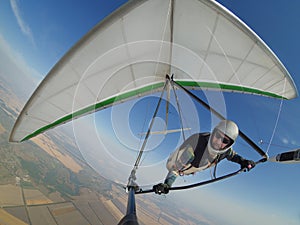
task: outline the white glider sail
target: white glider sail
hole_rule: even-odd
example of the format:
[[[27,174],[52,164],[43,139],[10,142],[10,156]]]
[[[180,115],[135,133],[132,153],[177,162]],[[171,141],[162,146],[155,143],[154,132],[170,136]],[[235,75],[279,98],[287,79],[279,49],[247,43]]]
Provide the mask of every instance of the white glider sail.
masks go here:
[[[150,0],[146,1],[137,0],[129,2],[102,21],[89,32],[57,63],[45,78],[28,101],[16,122],[9,141],[17,142],[29,139],[49,129],[78,117],[129,99],[162,89],[166,74],[174,74],[174,80],[186,87],[191,88],[214,89],[247,93],[279,98],[290,99],[297,96],[297,90],[291,77],[280,61],[261,39],[241,21],[235,16],[215,1],[203,0]]]

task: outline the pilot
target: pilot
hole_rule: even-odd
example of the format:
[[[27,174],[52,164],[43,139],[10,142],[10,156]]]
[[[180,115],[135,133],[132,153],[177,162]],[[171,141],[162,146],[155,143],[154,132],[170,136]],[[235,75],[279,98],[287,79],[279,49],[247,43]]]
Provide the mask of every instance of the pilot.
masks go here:
[[[215,127],[212,133],[196,133],[191,136],[174,152],[170,156],[167,162],[168,173],[164,182],[153,186],[153,189],[157,194],[168,193],[170,188],[178,176],[189,175],[204,170],[213,166],[216,168],[217,163],[226,158],[228,160],[240,164],[242,170],[244,168],[249,170],[255,167],[255,162],[243,158],[236,153],[232,148],[235,141],[238,136],[239,132],[238,126],[233,121],[227,120],[223,120]],[[214,177],[215,175],[215,169],[214,171]]]

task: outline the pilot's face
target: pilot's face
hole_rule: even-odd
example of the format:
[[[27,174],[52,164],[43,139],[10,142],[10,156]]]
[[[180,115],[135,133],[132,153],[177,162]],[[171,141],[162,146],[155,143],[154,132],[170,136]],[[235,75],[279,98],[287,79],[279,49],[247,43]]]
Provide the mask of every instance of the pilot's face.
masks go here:
[[[217,130],[213,132],[213,135],[211,144],[214,149],[218,150],[222,150],[226,148],[231,142],[231,139],[225,135],[225,134],[218,130]]]

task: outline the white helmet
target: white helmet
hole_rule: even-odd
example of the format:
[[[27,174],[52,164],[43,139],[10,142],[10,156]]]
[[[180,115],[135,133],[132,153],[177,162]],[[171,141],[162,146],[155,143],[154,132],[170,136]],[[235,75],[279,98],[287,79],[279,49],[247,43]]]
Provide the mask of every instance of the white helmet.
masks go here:
[[[238,126],[232,121],[228,120],[223,120],[215,127],[209,139],[208,146],[208,151],[213,154],[222,154],[226,152],[229,148],[231,148],[235,141],[238,136],[239,132]],[[218,149],[214,149],[211,144],[212,138],[214,134],[216,131],[220,131],[221,132],[231,139],[231,142],[227,145],[225,149],[220,150]]]

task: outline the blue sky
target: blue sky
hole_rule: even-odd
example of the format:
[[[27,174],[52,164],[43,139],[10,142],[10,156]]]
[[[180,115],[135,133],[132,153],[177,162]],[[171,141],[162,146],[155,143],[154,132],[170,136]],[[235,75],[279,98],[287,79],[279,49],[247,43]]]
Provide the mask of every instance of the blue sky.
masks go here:
[[[56,0],[48,1],[23,1],[13,0],[0,2],[0,43],[1,57],[7,56],[15,66],[24,72],[16,75],[13,66],[1,65],[1,70],[21,80],[26,76],[33,81],[33,85],[27,87],[27,97],[35,89],[36,85],[65,53],[71,47],[89,30],[113,10],[125,2],[125,0],[110,1],[106,0],[73,1],[69,0],[60,1]],[[290,165],[267,163],[259,166],[252,171],[231,179],[188,192],[173,193],[169,198],[180,199],[185,199],[198,210],[214,216],[218,214],[215,224],[300,224],[299,192],[300,184],[299,178],[300,164]],[[268,0],[263,1],[255,0],[236,1],[224,0],[218,1],[239,17],[263,39],[283,63],[290,73],[299,89],[300,85],[300,67],[298,55],[300,51],[300,18],[299,14],[300,4],[299,0],[292,0],[288,2],[281,0]],[[262,144],[262,148],[269,149],[269,155],[295,148],[300,146],[299,120],[300,108],[300,98],[283,102],[276,100],[253,96],[238,96],[226,93],[224,96],[228,101],[240,103],[238,108],[236,103],[227,109],[229,117],[237,121],[242,130],[257,142],[261,140],[268,142],[272,141],[272,145]],[[241,148],[241,154],[251,158],[257,156],[240,140],[235,147],[237,151]],[[107,135],[106,141],[111,142],[110,132],[99,130],[99,134]],[[228,170],[233,168],[225,163],[221,165],[221,170]],[[207,117],[207,112],[199,108],[198,113]],[[110,114],[107,110],[102,115],[105,119],[105,113]],[[202,175],[197,175],[194,179],[201,178]],[[279,110],[281,114],[277,118]],[[204,129],[210,129],[204,125]],[[113,147],[116,143],[110,143]],[[250,211],[251,215],[246,216]]]

